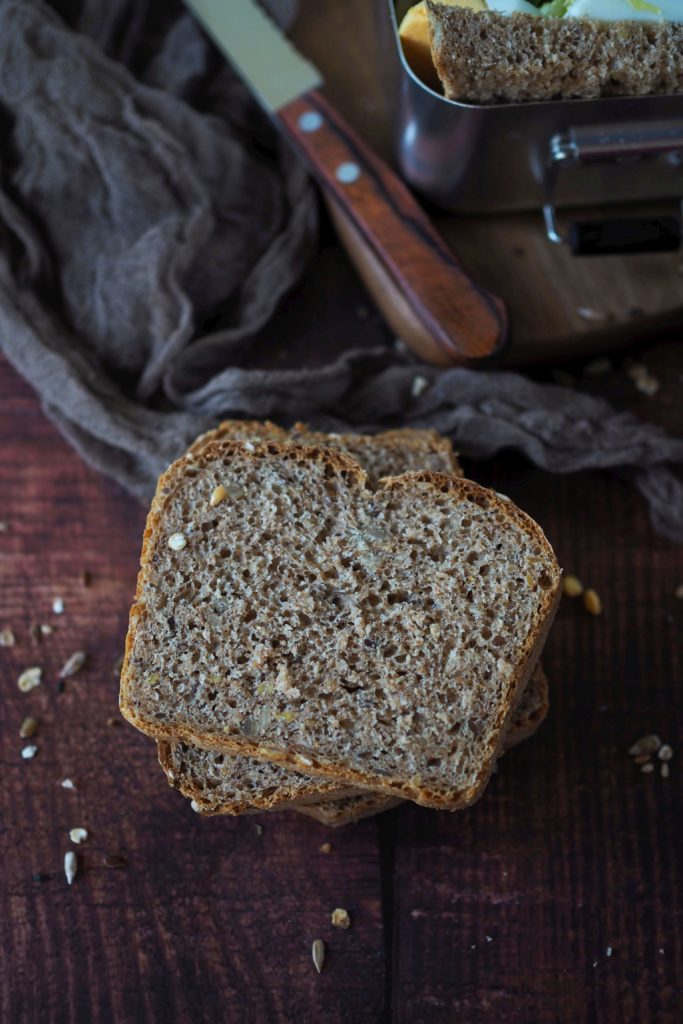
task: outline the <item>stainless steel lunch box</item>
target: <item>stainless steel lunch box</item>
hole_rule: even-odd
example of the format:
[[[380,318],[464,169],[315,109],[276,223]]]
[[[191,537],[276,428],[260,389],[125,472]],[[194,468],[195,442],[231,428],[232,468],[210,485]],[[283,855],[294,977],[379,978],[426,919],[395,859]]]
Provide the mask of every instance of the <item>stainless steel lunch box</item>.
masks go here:
[[[555,220],[555,207],[672,199],[683,197],[683,95],[482,105],[454,102],[431,90],[416,77],[404,58],[397,27],[411,0],[378,0],[389,85],[397,99],[394,132],[396,155],[402,175],[412,187],[441,207],[467,214],[544,208],[549,237],[562,242]]]

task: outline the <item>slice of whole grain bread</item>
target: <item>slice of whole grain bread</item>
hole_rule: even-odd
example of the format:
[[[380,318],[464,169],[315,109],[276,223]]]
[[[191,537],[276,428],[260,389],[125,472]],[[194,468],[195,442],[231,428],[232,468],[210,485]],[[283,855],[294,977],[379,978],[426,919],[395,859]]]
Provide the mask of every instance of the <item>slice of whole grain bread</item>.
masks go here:
[[[333,782],[300,773],[269,762],[261,762],[245,756],[233,757],[180,742],[158,741],[159,761],[170,784],[195,804],[195,810],[207,815],[238,814],[306,805],[325,807],[321,821],[328,812],[336,820],[336,805],[343,801],[344,817],[340,824],[352,819],[350,797],[363,796],[363,802],[358,805],[365,812],[369,795],[374,795],[379,809],[383,809],[388,798],[383,794],[370,794],[366,791],[343,789]],[[543,721],[548,709],[548,684],[541,665],[537,666],[516,707],[503,742],[503,749],[507,750],[531,736]]]
[[[148,517],[136,601],[132,609],[121,687],[121,712],[134,724],[156,738],[177,738],[209,749],[274,761],[306,773],[454,809],[476,800],[489,777],[515,704],[537,660],[559,599],[561,571],[540,528],[508,501],[476,484],[426,471],[383,480],[374,492],[359,465],[343,452],[275,442],[214,442],[176,462],[162,477]],[[212,499],[219,488],[225,497],[216,507]]]
[[[493,11],[478,11],[426,0],[430,27],[432,57],[447,98],[467,103],[492,103],[677,93],[683,89],[683,24],[651,21],[603,21],[586,18],[543,17],[525,13],[504,14]]]
[[[349,788],[249,758],[232,758],[195,748],[188,744],[159,742],[159,761],[171,784],[194,802],[205,813],[238,814],[320,799],[344,798]],[[432,430],[397,429],[374,435],[333,435],[311,431],[300,422],[288,431],[270,422],[226,420],[214,429],[200,436],[188,450],[193,453],[200,452],[213,441],[225,439],[242,440],[265,439],[327,446],[343,450],[357,459],[374,486],[383,477],[414,469],[429,469],[461,476],[462,472],[449,440]]]

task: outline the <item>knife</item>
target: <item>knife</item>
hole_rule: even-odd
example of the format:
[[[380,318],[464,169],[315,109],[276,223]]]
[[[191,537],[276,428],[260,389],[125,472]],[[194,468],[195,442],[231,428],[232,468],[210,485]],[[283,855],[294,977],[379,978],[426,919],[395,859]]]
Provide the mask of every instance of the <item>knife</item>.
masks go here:
[[[460,364],[483,359],[499,352],[507,337],[507,314],[502,300],[473,282],[401,179],[367,146],[321,93],[322,75],[296,49],[255,0],[185,0],[241,76],[259,102],[297,151],[322,189],[338,231],[365,284],[394,332],[425,360],[441,365]]]

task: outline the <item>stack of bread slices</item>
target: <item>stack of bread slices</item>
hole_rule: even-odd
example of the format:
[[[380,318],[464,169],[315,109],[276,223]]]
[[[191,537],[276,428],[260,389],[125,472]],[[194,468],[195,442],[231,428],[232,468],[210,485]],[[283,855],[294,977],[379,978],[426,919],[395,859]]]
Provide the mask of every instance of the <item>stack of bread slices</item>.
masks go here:
[[[170,783],[193,801],[193,809],[205,814],[239,814],[290,808],[336,826],[382,811],[406,799],[435,808],[456,810],[480,797],[500,753],[534,733],[548,710],[547,682],[538,660],[559,600],[561,572],[542,530],[505,497],[464,479],[449,441],[432,431],[396,430],[373,436],[320,434],[298,425],[288,432],[268,423],[230,421],[203,436],[161,477],[148,518],[121,679],[121,712],[132,724],[157,740],[160,763]]]

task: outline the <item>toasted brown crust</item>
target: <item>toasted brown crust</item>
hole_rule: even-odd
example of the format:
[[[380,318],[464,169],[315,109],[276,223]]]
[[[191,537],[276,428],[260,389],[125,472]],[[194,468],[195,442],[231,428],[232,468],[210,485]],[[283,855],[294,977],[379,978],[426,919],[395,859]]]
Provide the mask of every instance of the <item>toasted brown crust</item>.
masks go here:
[[[337,823],[342,824],[357,818],[348,808],[349,801],[358,799],[363,812],[361,818],[385,809],[384,804],[393,805],[393,800],[382,794],[371,793],[354,788],[337,786],[319,778],[308,777],[308,784],[301,784],[307,777],[296,773],[296,783],[284,776],[277,786],[266,793],[259,793],[250,799],[209,799],[190,771],[179,768],[173,754],[174,744],[168,741],[157,741],[159,762],[170,785],[196,804],[199,810],[206,815],[236,815],[304,806],[325,808],[320,816],[311,812],[311,816],[332,825],[337,811],[344,811],[343,820]],[[540,663],[536,668],[511,718],[510,727],[503,740],[503,751],[509,750],[534,734],[546,716],[549,707],[547,678]],[[372,796],[379,810],[366,810]]]
[[[250,800],[233,799],[220,802],[209,800],[189,773],[177,770],[173,756],[173,744],[165,740],[157,742],[159,764],[165,773],[170,786],[195,802],[203,814],[218,815],[234,815],[279,809],[288,806],[292,807],[325,801],[334,801],[359,795],[359,788],[333,784],[319,778],[310,778],[304,786],[300,780],[307,778],[299,773],[295,773],[298,778],[296,782],[285,777],[271,793],[259,793],[257,798]]]
[[[334,828],[350,824],[393,808],[404,802],[400,799],[389,797],[380,794],[370,793],[336,801],[327,801],[302,807],[292,808],[299,813],[304,814],[324,824]]]
[[[540,604],[533,627],[522,648],[519,666],[506,683],[501,708],[491,730],[492,738],[482,750],[482,763],[475,783],[467,788],[436,792],[409,781],[387,778],[375,772],[353,769],[322,757],[313,758],[291,749],[278,749],[260,744],[256,739],[200,730],[178,723],[173,726],[145,718],[137,712],[130,695],[133,683],[132,654],[139,618],[142,613],[145,581],[154,537],[159,526],[165,504],[182,484],[185,471],[191,466],[200,468],[216,457],[252,460],[275,458],[285,460],[321,462],[338,472],[349,488],[367,489],[367,476],[357,463],[341,451],[272,442],[245,442],[210,442],[205,449],[182,457],[167,470],[160,479],[146,524],[136,596],[131,612],[121,679],[120,708],[125,718],[142,731],[158,739],[179,739],[210,750],[244,755],[285,765],[307,775],[318,775],[345,785],[356,786],[410,799],[426,806],[455,810],[473,803],[483,790],[492,771],[516,702],[537,662],[560,599],[561,574],[551,547],[538,524],[509,501],[471,481],[431,472],[409,473],[382,481],[380,489],[419,491],[424,488],[496,510],[514,522],[543,549],[554,574]]]
[[[586,18],[558,18],[519,13],[511,14],[478,11],[427,0],[433,60],[447,98],[472,103],[521,102],[560,99],[678,93],[683,89],[683,25],[644,21],[605,22]]]
[[[343,449],[349,445],[357,446],[367,444],[370,448],[379,445],[433,454],[439,452],[449,463],[449,471],[460,478],[464,475],[450,440],[432,429],[397,428],[372,435],[354,434],[332,434],[311,430],[305,423],[297,422],[291,429],[286,430],[269,421],[238,420],[225,420],[214,429],[199,436],[187,452],[194,454],[201,451],[214,441],[243,439],[247,437],[291,443],[317,445]]]

